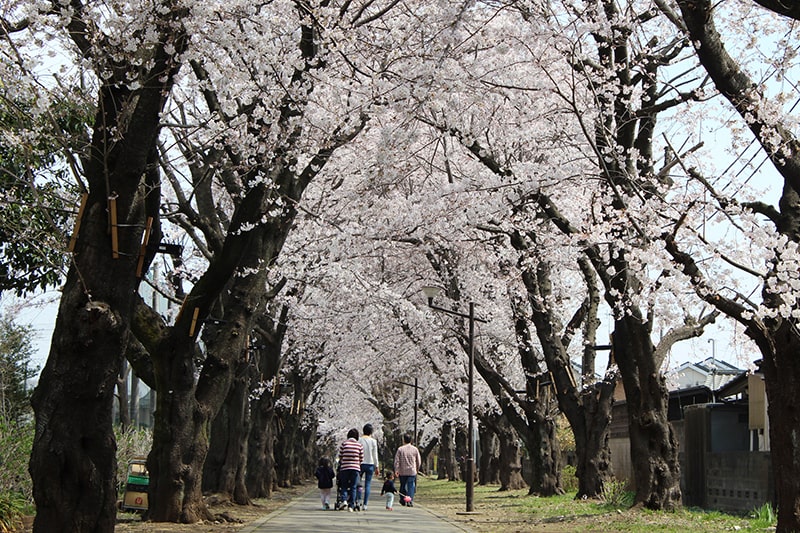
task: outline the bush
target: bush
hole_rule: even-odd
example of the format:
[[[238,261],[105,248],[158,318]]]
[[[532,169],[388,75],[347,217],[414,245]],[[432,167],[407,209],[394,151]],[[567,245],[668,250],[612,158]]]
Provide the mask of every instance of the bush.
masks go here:
[[[124,488],[127,481],[127,471],[129,462],[136,458],[146,458],[152,446],[152,433],[150,429],[140,428],[129,428],[123,432],[119,427],[115,427],[115,435],[117,442],[117,487],[120,489]]]
[[[9,491],[4,491],[0,493],[0,532],[5,533],[13,532],[21,525],[24,512],[27,505],[27,502],[24,496],[18,493]]]
[[[608,506],[618,508],[622,507],[626,508],[632,505],[634,498],[634,493],[627,491],[626,483],[612,477],[603,484],[602,495],[604,500]]]
[[[570,492],[577,491],[579,486],[577,477],[576,476],[576,467],[572,465],[566,465],[562,468],[561,475],[562,487],[566,492]]]
[[[777,521],[777,517],[770,503],[765,503],[760,507],[753,510],[750,515],[753,520],[753,525],[760,529],[766,529],[775,526]]]
[[[34,435],[34,422],[17,423],[0,420],[0,449],[2,453],[0,457],[0,493],[14,493],[21,496],[25,500],[32,502],[32,482],[28,470]]]

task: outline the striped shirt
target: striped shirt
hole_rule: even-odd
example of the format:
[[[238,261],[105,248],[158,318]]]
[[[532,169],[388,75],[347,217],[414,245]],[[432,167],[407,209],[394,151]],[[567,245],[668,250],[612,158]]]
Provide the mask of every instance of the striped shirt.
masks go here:
[[[352,438],[349,438],[341,444],[339,451],[339,470],[361,470],[361,466],[364,456],[363,447],[358,441]]]

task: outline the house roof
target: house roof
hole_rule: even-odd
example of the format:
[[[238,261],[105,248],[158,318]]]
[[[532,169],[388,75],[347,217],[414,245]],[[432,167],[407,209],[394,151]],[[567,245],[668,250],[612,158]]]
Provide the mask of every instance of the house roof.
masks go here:
[[[676,369],[676,373],[691,368],[707,374],[715,373],[717,375],[737,375],[745,371],[726,362],[726,361],[710,357],[698,362],[686,362]]]

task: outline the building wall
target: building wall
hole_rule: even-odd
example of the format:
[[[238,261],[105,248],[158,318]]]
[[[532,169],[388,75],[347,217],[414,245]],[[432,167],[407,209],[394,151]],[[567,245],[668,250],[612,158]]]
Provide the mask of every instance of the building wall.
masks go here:
[[[735,452],[709,452],[706,456],[706,467],[705,508],[735,513],[747,512],[761,506],[767,502],[774,502],[774,482],[770,452],[737,451]]]

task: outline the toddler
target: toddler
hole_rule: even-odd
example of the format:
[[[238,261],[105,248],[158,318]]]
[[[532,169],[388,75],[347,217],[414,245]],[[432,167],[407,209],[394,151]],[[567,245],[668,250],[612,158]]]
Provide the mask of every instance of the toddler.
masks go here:
[[[330,500],[331,490],[333,486],[333,481],[335,474],[331,466],[330,460],[326,457],[322,457],[314,474],[318,481],[318,487],[320,491],[320,496],[323,508],[326,510],[330,509]]]
[[[386,510],[392,511],[393,509],[394,496],[397,491],[394,484],[394,472],[389,471],[385,477],[385,481],[381,490],[381,495],[386,495]]]

